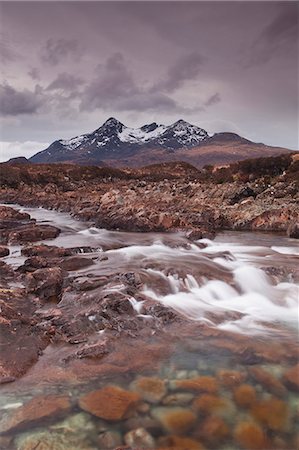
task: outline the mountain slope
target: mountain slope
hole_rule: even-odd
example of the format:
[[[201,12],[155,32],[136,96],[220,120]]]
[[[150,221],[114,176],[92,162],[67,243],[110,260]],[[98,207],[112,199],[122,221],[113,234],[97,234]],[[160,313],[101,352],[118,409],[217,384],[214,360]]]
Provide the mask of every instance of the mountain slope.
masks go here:
[[[49,147],[30,158],[31,163],[55,163],[59,162],[76,163],[84,165],[97,165],[126,166],[137,167],[155,163],[181,160],[195,165],[199,167],[208,164],[221,164],[242,159],[267,155],[269,156],[288,151],[287,149],[270,147],[260,144],[256,144],[234,133],[217,133],[211,136],[203,129],[185,121],[180,120],[169,126],[153,123],[135,129],[126,126],[114,118],[110,118],[100,127],[93,132],[81,135],[68,140],[58,140],[52,143]]]

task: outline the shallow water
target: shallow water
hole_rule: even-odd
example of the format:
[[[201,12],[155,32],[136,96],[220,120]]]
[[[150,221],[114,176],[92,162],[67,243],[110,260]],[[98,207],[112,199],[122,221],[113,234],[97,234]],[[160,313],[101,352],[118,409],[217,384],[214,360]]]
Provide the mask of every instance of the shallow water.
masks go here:
[[[108,448],[103,435],[114,436],[114,447],[127,442],[126,432],[143,426],[152,437],[154,448],[171,448],[170,443],[163,443],[163,436],[175,435],[184,436],[201,443],[207,449],[229,450],[250,448],[296,449],[296,430],[299,420],[298,395],[285,384],[284,373],[296,363],[294,352],[280,357],[281,346],[291,347],[298,338],[298,317],[299,279],[298,272],[299,250],[298,241],[269,233],[226,232],[219,234],[214,241],[204,239],[192,244],[180,233],[128,233],[104,230],[74,219],[68,215],[38,208],[20,208],[42,223],[50,223],[61,228],[62,232],[58,238],[44,242],[50,245],[69,247],[93,247],[98,251],[87,255],[97,257],[103,254],[107,259],[95,259],[95,265],[71,274],[83,278],[91,275],[106,275],[128,272],[138,273],[142,282],[140,297],[130,298],[138,319],[143,313],[143,301],[147,298],[171,308],[194,323],[194,336],[188,336],[177,330],[178,340],[174,349],[151,370],[147,367],[143,375],[157,377],[165,382],[166,391],[158,403],[145,402],[144,410],[136,411],[134,418],[112,422],[98,418],[81,410],[76,402],[84,393],[113,384],[133,391],[132,382],[140,377],[141,370],[106,376],[94,375],[88,380],[64,383],[46,379],[33,388],[29,381],[34,369],[24,379],[2,388],[0,407],[5,416],[30,399],[46,393],[67,394],[72,402],[72,410],[62,422],[61,417],[51,422],[49,436],[47,423],[19,432],[14,432],[8,448],[29,449],[37,442],[52,442],[44,448],[86,449]],[[233,370],[243,375],[240,383],[252,386],[256,392],[256,401],[249,407],[242,406],[235,400],[238,381],[226,384],[222,378],[220,370]],[[193,379],[201,376],[212,377],[217,386],[214,392],[174,387],[176,379]],[[177,427],[167,428],[161,416],[178,407],[195,415],[194,423],[180,430],[183,416],[179,416]],[[207,394],[224,399],[224,406],[217,409],[211,399],[208,407],[197,410],[196,399]],[[252,372],[251,367],[260,368],[283,385],[281,389],[256,379]],[[256,426],[264,436],[258,443],[250,439],[252,430],[243,436],[240,429],[244,423]],[[14,246],[6,260],[17,268],[25,260],[20,254],[20,247]],[[37,366],[53,362],[56,349],[50,346]],[[107,287],[107,292],[121,292],[124,286],[120,284]],[[177,448],[201,448],[180,442]],[[267,417],[276,416],[267,420],[256,411],[262,407]],[[229,340],[217,338],[219,333],[228,333]],[[177,398],[167,405],[167,397],[174,394]],[[256,361],[247,355],[254,350]],[[146,446],[139,442],[137,448],[151,448]],[[26,439],[31,439],[31,446],[26,447]],[[157,411],[158,407],[169,408],[162,411]],[[269,357],[273,350],[273,358]]]

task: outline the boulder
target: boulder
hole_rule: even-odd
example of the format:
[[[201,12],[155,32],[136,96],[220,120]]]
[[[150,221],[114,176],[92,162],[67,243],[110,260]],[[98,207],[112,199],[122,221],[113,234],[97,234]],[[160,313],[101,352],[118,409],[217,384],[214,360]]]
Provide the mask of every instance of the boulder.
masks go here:
[[[29,273],[26,278],[26,284],[27,292],[33,293],[38,296],[43,300],[49,301],[53,301],[57,302],[61,299],[63,283],[63,273],[60,268],[54,267],[54,268],[37,269],[33,273]]]

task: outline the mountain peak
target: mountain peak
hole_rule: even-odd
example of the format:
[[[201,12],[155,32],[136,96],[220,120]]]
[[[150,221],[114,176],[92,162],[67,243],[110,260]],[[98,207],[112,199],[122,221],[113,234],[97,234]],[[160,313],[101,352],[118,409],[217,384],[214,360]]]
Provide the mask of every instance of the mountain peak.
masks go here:
[[[106,127],[107,126],[111,127],[116,126],[120,126],[124,127],[124,124],[123,124],[115,118],[113,117],[111,117],[107,119],[102,126]]]

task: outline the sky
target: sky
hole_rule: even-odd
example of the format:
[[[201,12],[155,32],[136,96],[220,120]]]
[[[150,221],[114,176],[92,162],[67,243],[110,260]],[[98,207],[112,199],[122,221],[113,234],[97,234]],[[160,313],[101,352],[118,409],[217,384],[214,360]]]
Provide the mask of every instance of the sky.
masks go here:
[[[0,93],[0,161],[19,155],[30,156],[57,139],[67,139],[96,129],[109,117],[115,117],[128,126],[136,127],[153,122],[170,124],[182,118],[211,132],[232,131],[256,142],[298,149],[298,2],[293,1],[140,1],[128,2],[123,0],[106,2],[70,1],[12,1],[0,2],[0,54],[1,70]]]

